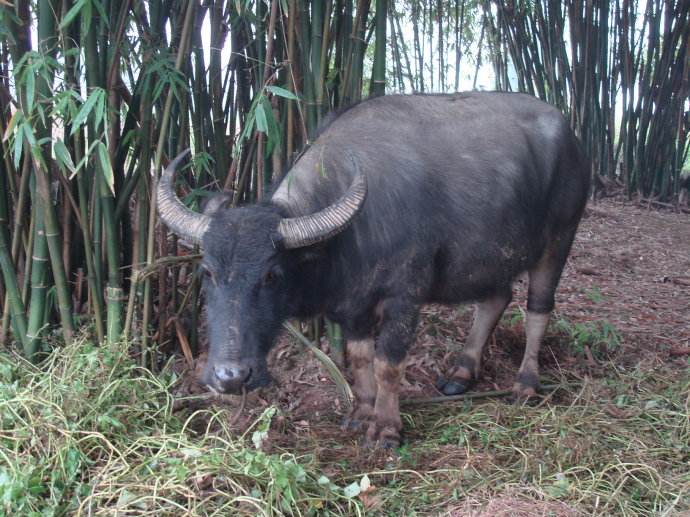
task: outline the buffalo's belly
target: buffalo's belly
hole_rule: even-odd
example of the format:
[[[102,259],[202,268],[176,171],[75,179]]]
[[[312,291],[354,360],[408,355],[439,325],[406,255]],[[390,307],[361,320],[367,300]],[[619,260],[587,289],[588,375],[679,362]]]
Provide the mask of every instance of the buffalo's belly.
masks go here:
[[[436,256],[433,280],[427,292],[425,302],[451,304],[482,300],[498,293],[505,292],[511,289],[511,285],[515,278],[534,264],[539,253],[536,249],[519,246],[495,245],[496,249],[462,253],[440,252]]]
[[[540,247],[533,244],[532,252],[528,246],[502,246],[496,250],[497,244],[489,245],[473,247],[446,246],[434,252],[432,247],[425,250],[403,249],[386,257],[372,258],[372,264],[353,275],[341,274],[340,279],[349,279],[341,283],[343,290],[338,296],[331,297],[325,313],[330,319],[342,325],[348,338],[360,338],[371,333],[382,317],[381,308],[386,301],[394,299],[403,300],[415,305],[430,303],[455,304],[481,300],[498,293],[510,290],[512,281],[522,272],[530,268],[540,254]]]

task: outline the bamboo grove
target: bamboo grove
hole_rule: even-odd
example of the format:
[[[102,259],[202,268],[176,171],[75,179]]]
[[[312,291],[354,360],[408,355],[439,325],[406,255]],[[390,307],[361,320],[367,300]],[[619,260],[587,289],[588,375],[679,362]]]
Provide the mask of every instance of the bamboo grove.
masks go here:
[[[676,194],[688,149],[690,70],[690,3],[680,0],[568,0],[558,1],[418,0],[124,0],[20,0],[0,3],[0,248],[2,323],[0,342],[16,342],[28,358],[36,358],[56,340],[70,341],[78,329],[87,329],[100,342],[128,338],[144,364],[154,367],[175,340],[191,355],[198,340],[200,293],[195,261],[197,255],[156,222],[154,187],[161,167],[185,147],[193,150],[192,165],[180,175],[180,194],[197,211],[211,192],[225,191],[233,204],[256,202],[267,195],[330,113],[372,95],[399,92],[437,92],[477,87],[487,65],[493,72],[495,89],[527,91],[556,105],[568,115],[593,160],[595,176],[622,182],[628,195],[667,200]]]

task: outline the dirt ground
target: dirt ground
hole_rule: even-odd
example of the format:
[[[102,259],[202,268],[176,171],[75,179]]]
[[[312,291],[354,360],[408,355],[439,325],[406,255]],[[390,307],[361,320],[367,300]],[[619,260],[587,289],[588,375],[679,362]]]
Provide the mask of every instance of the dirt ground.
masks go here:
[[[605,376],[602,358],[619,366],[653,369],[660,365],[687,370],[690,350],[690,215],[669,210],[650,209],[624,199],[605,199],[592,204],[587,209],[557,293],[556,311],[550,326],[540,357],[542,378],[576,380]],[[350,466],[371,467],[371,455],[362,453],[356,437],[344,436],[338,427],[346,409],[326,371],[311,354],[285,335],[274,349],[269,366],[277,383],[247,396],[246,405],[233,423],[239,431],[245,430],[268,405],[277,405],[280,411],[274,422],[274,442],[277,446],[312,452],[317,447],[320,462],[325,465],[346,461]],[[465,339],[473,311],[472,307],[427,306],[423,309],[416,345],[412,351],[400,399],[439,396],[435,382],[449,367]],[[524,333],[525,281],[517,280],[514,290],[514,299],[486,349],[481,379],[474,391],[509,390],[522,358]],[[602,350],[595,350],[586,344],[579,348],[563,335],[569,329],[588,328],[611,329],[614,336]],[[517,511],[519,499],[506,496],[491,501],[475,514],[469,507],[447,515],[509,515],[500,510],[505,507]],[[525,510],[511,515],[580,515],[574,508],[552,506],[534,507],[535,501],[527,501]],[[419,470],[436,468],[454,460],[440,451],[425,466],[421,458],[415,467]],[[234,407],[239,406],[239,397],[230,397],[224,402]],[[414,432],[404,437],[410,442],[420,438]],[[336,449],[328,448],[333,443],[343,444]],[[323,341],[322,348],[327,351],[329,345]]]

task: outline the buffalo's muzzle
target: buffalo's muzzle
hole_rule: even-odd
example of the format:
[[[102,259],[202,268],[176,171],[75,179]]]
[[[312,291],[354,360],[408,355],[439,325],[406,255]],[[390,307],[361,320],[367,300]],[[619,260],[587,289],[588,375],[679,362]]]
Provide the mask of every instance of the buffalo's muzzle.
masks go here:
[[[222,393],[241,393],[242,387],[250,383],[252,374],[252,368],[245,366],[234,364],[217,364],[213,366],[211,374],[206,376],[208,385],[212,388]]]

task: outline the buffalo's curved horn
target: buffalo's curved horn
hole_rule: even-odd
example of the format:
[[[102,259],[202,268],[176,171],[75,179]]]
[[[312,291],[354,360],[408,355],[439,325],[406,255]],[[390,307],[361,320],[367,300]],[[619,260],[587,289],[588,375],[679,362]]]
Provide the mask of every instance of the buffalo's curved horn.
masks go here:
[[[365,174],[359,172],[346,193],[337,202],[313,214],[292,218],[285,218],[279,224],[278,231],[282,235],[284,246],[289,249],[302,247],[324,241],[344,230],[361,208],[366,197],[367,191],[367,180]]]
[[[177,167],[185,156],[189,153],[189,148],[178,155],[163,172],[159,180],[157,190],[157,206],[161,219],[174,233],[191,242],[201,245],[202,238],[209,226],[211,220],[208,216],[191,211],[178,199],[175,193],[173,179]]]

